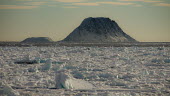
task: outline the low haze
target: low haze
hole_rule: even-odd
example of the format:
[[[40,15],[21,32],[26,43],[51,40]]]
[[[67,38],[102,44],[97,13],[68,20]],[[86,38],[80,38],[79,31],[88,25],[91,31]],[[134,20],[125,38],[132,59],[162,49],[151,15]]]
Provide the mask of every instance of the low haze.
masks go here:
[[[56,41],[64,39],[70,33],[87,17],[108,17],[111,19],[116,21],[123,30],[126,33],[137,40],[143,42],[170,42],[170,1],[168,0],[1,0],[0,3],[0,41],[21,41],[28,37],[49,37]]]

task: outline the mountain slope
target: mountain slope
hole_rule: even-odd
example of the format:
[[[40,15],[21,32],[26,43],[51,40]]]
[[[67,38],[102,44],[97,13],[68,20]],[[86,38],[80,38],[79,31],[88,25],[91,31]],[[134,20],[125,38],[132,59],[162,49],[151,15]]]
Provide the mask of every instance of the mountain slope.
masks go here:
[[[53,42],[51,38],[47,37],[32,37],[30,38],[26,38],[26,39],[21,42],[23,43],[46,43]]]
[[[115,21],[112,20],[108,18],[101,17],[95,18],[90,17],[85,19],[84,20],[80,25],[79,27],[78,27],[63,40],[63,41],[70,42],[77,42],[77,43],[81,42],[96,43],[94,42],[98,43],[102,43],[117,42],[136,42],[136,40],[131,37],[122,31],[122,30]]]

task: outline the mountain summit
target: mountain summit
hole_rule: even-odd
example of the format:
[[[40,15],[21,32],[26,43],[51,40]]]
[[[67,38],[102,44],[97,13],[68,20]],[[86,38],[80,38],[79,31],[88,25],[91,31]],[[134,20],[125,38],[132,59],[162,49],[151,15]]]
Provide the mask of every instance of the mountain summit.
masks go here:
[[[79,27],[78,27],[63,40],[64,41],[70,42],[83,43],[81,42],[90,43],[101,43],[118,42],[136,42],[136,40],[131,37],[122,31],[122,30],[115,21],[112,20],[108,18],[100,17],[94,18],[91,17],[84,19],[82,23],[81,23]]]
[[[21,42],[23,43],[48,43],[53,42],[51,38],[47,37],[29,37],[31,38],[26,38],[26,39]]]

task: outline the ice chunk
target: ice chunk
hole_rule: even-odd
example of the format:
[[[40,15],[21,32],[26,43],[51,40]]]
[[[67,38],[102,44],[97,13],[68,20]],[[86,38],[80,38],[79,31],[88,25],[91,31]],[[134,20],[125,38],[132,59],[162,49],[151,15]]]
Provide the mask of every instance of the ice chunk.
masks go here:
[[[52,63],[51,59],[48,59],[44,65],[42,66],[42,70],[46,70],[49,71],[51,69]]]
[[[170,59],[165,59],[164,62],[166,63],[170,63]]]
[[[13,63],[18,64],[37,64],[38,63],[37,60],[32,60],[30,59],[30,55],[27,55],[26,57],[21,60],[18,60]]]
[[[69,72],[65,70],[60,70],[62,71],[58,71],[56,74],[56,88],[60,88],[58,89],[62,88],[67,89],[91,89],[95,88],[92,84],[86,81],[81,79],[77,79],[72,76]]]
[[[32,68],[28,68],[28,72],[34,72],[38,73],[39,71],[37,66],[36,66]]]
[[[1,80],[0,85],[2,88],[0,90],[0,95],[4,96],[2,95],[13,96],[19,96],[19,93],[18,92],[11,88],[11,86],[9,86],[6,82],[2,82]]]

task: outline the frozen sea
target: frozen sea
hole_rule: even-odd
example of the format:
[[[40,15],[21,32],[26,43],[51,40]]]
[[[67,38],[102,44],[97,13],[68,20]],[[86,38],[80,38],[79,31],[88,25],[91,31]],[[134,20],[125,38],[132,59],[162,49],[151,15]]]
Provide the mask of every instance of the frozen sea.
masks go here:
[[[5,96],[11,96],[8,94],[13,94],[13,96],[77,96],[170,96],[170,47],[94,47],[96,46],[88,47],[83,47],[79,46],[69,47],[64,46],[38,47],[34,46],[26,47],[7,47],[1,46],[0,49],[0,95]],[[55,86],[56,82],[55,75],[58,71],[63,69],[68,71],[74,78],[84,80],[94,85],[96,87],[91,90],[87,90],[61,89],[56,89]],[[24,60],[31,61],[31,63],[25,62],[19,62]],[[51,62],[48,64],[49,60]]]

